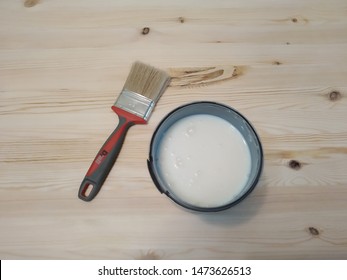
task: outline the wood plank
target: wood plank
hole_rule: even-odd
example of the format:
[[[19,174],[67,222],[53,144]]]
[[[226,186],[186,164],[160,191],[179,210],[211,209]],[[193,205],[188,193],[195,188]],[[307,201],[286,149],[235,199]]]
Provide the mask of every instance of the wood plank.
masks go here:
[[[347,253],[347,114],[347,2],[342,0],[240,1],[198,1],[165,1],[153,0],[141,2],[134,0],[16,1],[2,0],[0,7],[0,259],[295,259],[347,259]],[[215,214],[192,213],[179,208],[157,191],[148,173],[146,161],[153,132],[164,116],[182,104],[202,100],[220,102],[235,108],[251,121],[259,135],[264,149],[264,169],[260,182],[250,197],[234,208]],[[121,153],[98,197],[90,204],[77,199],[79,185],[98,149],[119,122],[111,108],[122,87],[134,60],[141,60],[168,71],[173,77],[172,83],[160,100],[148,125],[131,127]]]

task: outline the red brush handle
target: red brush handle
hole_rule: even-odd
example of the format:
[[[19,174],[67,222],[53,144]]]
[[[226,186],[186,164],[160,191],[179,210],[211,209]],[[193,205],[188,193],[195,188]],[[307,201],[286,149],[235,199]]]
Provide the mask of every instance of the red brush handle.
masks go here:
[[[106,141],[99,151],[87,172],[81,184],[78,195],[79,198],[85,201],[90,201],[96,197],[114,164],[119,154],[121,149],[127,132],[130,127],[135,124],[144,124],[147,122],[145,120],[139,117],[114,106],[111,108],[118,114],[119,118],[119,122],[116,128]]]

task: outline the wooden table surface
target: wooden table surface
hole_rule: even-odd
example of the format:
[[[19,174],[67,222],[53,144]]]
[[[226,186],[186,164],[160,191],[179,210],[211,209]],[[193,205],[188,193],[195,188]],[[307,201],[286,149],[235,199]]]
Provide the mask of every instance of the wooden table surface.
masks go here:
[[[0,259],[347,259],[347,4],[346,0],[220,1],[165,1],[59,0],[24,1],[0,0]],[[191,213],[177,206],[157,191],[148,173],[146,162],[153,131],[164,116],[179,105],[200,100],[220,102],[235,108],[251,121],[261,138],[265,155],[264,169],[260,182],[250,197],[237,206],[226,211],[212,214]],[[170,86],[160,100],[148,124],[131,128],[118,160],[97,198],[88,204],[76,198],[79,186],[96,152],[119,121],[110,108],[120,92],[132,64],[136,59],[168,71],[173,78]]]

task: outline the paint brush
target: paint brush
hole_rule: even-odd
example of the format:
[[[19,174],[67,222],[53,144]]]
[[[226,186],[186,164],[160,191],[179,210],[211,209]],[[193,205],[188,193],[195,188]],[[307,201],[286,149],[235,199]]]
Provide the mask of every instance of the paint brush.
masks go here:
[[[116,128],[106,141],[97,154],[86,174],[81,184],[78,195],[79,198],[85,201],[90,201],[96,197],[114,164],[119,154],[127,132],[130,127],[136,124],[146,124],[158,100],[170,82],[170,77],[166,72],[140,62],[135,62],[132,67],[122,90],[118,98],[112,107],[113,111],[119,116],[119,122]]]

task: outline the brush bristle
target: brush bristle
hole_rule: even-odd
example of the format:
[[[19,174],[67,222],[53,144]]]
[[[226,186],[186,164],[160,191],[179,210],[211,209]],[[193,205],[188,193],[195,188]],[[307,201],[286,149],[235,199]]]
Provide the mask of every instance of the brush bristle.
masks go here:
[[[123,88],[132,91],[142,95],[154,101],[158,100],[160,96],[168,85],[170,81],[170,76],[165,72],[161,70],[145,64],[140,62],[135,62],[132,67]]]

